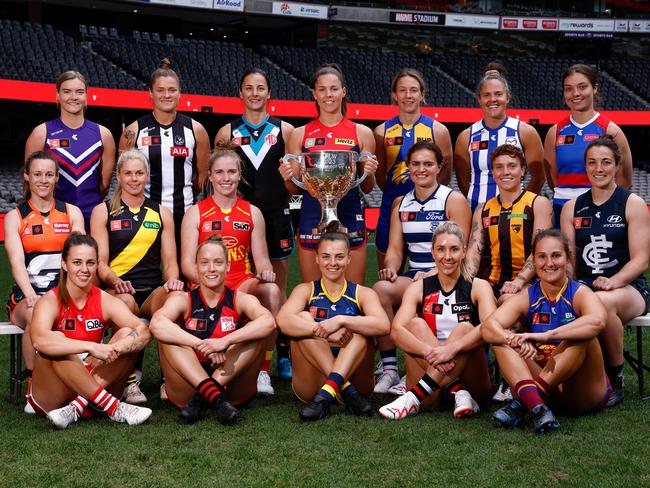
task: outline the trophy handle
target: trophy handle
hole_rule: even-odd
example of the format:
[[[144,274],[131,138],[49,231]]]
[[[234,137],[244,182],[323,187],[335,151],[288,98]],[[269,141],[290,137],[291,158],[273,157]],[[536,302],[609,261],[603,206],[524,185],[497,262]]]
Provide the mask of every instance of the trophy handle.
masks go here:
[[[300,161],[301,156],[287,153],[282,158],[284,162],[288,162],[292,159],[294,159],[298,161]],[[294,176],[291,176],[291,181],[298,187],[304,190],[306,189],[306,188],[303,182],[299,180]]]
[[[355,188],[359,186],[364,182],[368,175],[369,174],[365,173],[359,178],[358,178],[350,189],[351,189]],[[358,157],[358,161],[363,158],[372,156],[372,153],[368,151],[367,151],[360,153]]]

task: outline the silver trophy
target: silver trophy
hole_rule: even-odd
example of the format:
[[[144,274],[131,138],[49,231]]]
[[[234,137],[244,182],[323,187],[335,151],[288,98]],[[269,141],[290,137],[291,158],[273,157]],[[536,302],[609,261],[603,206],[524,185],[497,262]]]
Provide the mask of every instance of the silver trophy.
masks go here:
[[[292,177],[292,181],[299,187],[305,190],[320,203],[322,211],[321,221],[314,232],[320,235],[330,222],[338,220],[336,208],[340,200],[353,188],[360,185],[366,178],[366,172],[357,180],[357,164],[360,159],[372,156],[369,152],[358,153],[353,151],[337,150],[329,150],[325,151],[316,151],[294,155],[289,154],[285,155],[284,160],[296,160],[300,167],[302,181]]]

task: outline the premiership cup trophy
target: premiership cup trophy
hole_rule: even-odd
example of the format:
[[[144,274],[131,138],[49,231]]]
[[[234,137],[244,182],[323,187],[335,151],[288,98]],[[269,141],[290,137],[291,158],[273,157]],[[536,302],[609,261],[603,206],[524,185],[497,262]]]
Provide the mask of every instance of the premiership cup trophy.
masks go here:
[[[370,152],[358,153],[353,151],[335,150],[315,151],[298,155],[286,154],[285,160],[295,159],[300,167],[302,181],[292,177],[292,181],[301,188],[305,190],[320,203],[322,211],[321,220],[316,230],[319,235],[329,223],[338,219],[336,208],[340,200],[353,188],[359,185],[365,180],[366,174],[357,179],[357,163],[362,158],[371,156]]]

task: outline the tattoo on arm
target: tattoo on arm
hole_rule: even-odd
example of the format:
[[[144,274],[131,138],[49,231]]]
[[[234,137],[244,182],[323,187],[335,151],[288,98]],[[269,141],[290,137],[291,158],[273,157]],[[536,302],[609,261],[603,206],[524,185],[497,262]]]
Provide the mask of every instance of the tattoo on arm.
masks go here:
[[[131,129],[127,129],[123,132],[123,136],[125,140],[127,148],[131,148],[135,146],[135,140],[136,136],[135,132]]]

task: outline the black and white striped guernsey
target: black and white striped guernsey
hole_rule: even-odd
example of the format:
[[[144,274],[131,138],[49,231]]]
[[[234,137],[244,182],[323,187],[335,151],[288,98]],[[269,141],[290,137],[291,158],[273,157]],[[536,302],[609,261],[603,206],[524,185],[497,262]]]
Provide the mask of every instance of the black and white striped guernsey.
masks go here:
[[[178,112],[172,124],[168,125],[161,125],[154,117],[152,112],[138,119],[138,131],[135,147],[141,151],[149,160],[150,168],[150,178],[145,190],[145,195],[153,200],[162,204],[172,212],[176,222],[180,222],[185,212],[194,202],[192,183],[197,171],[195,158],[196,140],[192,125],[192,118]]]

